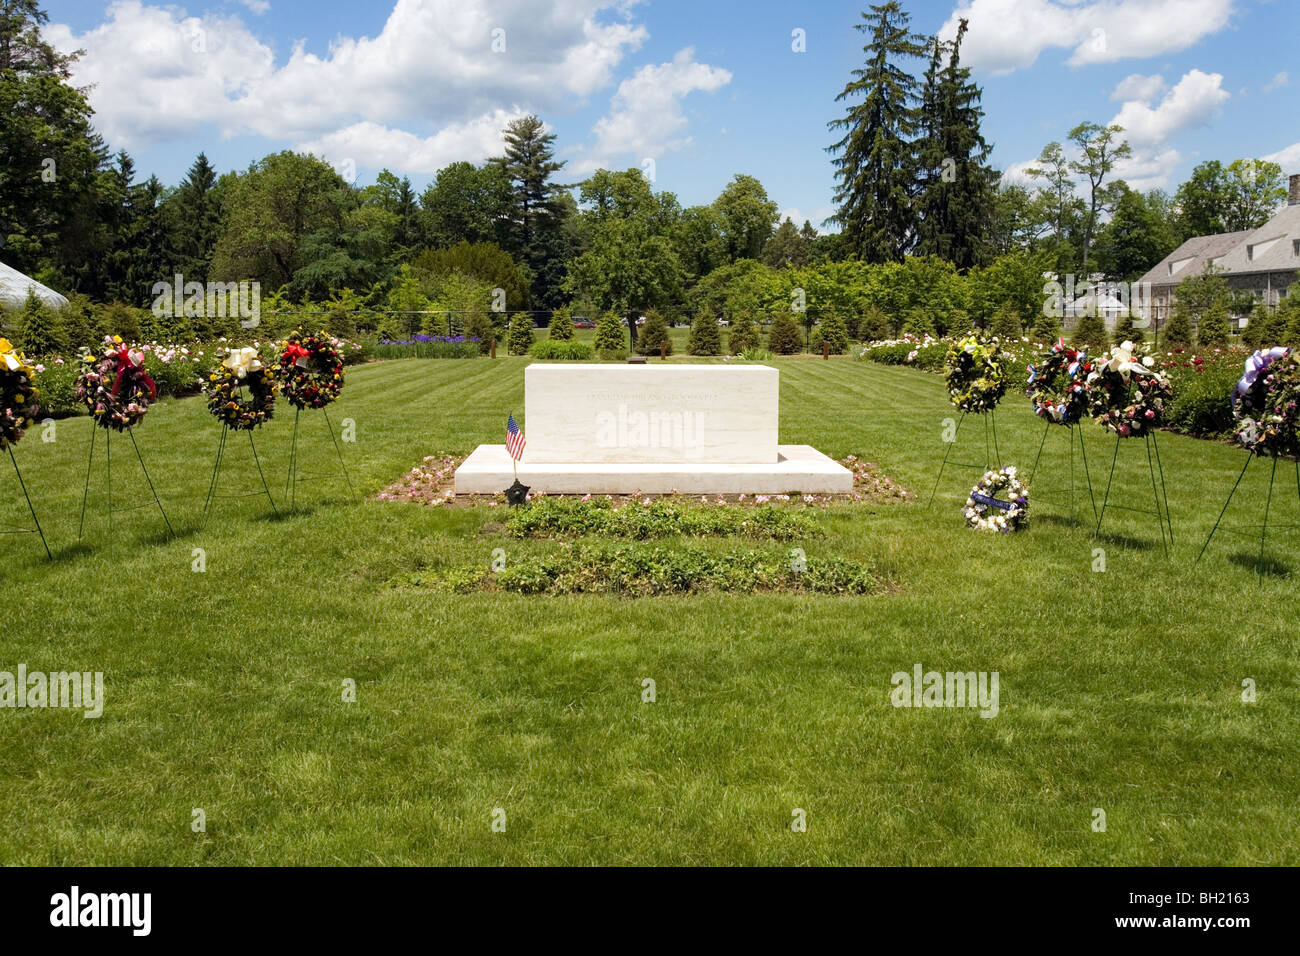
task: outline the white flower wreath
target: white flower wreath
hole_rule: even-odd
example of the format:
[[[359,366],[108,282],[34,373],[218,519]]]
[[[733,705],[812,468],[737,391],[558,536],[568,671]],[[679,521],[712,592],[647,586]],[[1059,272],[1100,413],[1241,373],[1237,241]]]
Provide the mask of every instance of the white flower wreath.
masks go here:
[[[1014,465],[986,472],[972,490],[963,510],[968,526],[981,530],[1008,533],[1018,530],[1028,522],[1029,499],[1027,486],[1019,479]]]

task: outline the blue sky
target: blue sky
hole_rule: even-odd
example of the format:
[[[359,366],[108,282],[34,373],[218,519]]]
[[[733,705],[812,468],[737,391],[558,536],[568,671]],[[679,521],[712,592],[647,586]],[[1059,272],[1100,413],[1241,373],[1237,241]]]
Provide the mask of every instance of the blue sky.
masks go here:
[[[130,150],[140,169],[174,185],[200,149],[221,169],[240,168],[275,149],[312,149],[366,184],[385,165],[423,187],[444,163],[498,153],[500,126],[513,115],[535,111],[555,129],[570,180],[599,165],[623,168],[653,162],[656,188],[673,190],[685,205],[710,201],[736,172],[758,176],[784,212],[818,222],[830,212],[834,175],[825,148],[834,138],[825,125],[843,109],[833,100],[862,56],[863,35],[852,29],[866,3],[823,0],[815,4],[660,0],[383,0],[244,0],[166,5],[130,0],[107,4],[62,0],[46,4],[55,45],[88,50],[75,80],[92,84],[97,125],[112,147]],[[1279,0],[967,0],[905,3],[917,31],[951,33],[958,14],[972,21],[963,56],[984,88],[985,136],[994,144],[993,163],[1013,177],[1048,143],[1082,120],[1123,122],[1135,149],[1124,177],[1137,186],[1175,187],[1197,161],[1273,155],[1288,173],[1300,170],[1300,66],[1287,73],[1300,26],[1300,4]],[[792,50],[795,29],[804,31],[806,52]]]

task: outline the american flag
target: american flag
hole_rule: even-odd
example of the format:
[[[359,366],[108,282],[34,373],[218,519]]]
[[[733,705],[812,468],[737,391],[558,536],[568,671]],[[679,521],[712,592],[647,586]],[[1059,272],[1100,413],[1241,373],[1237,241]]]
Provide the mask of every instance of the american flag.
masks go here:
[[[508,417],[507,426],[507,440],[506,445],[511,457],[517,461],[521,460],[526,441],[523,434],[511,413]]]

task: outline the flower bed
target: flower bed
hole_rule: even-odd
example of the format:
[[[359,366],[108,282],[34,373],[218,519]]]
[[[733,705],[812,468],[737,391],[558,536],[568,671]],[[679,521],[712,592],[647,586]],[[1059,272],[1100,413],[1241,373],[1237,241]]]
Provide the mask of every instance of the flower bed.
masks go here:
[[[461,336],[441,336],[420,334],[408,339],[395,340],[391,339],[382,339],[372,347],[373,355],[378,358],[475,358],[480,356],[480,339]]]

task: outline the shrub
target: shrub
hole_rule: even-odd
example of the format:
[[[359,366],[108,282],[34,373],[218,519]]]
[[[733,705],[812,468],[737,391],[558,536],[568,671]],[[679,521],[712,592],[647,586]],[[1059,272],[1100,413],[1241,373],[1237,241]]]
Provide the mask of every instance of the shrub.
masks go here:
[[[721,337],[717,320],[709,309],[700,309],[692,323],[688,338],[688,352],[693,355],[702,355],[709,356],[721,354],[722,350]]]
[[[1206,312],[1201,321],[1197,334],[1198,346],[1209,346],[1223,345],[1228,342],[1229,334],[1229,315],[1227,305],[1220,303],[1214,303]]]
[[[1163,332],[1161,344],[1166,347],[1190,346],[1192,339],[1192,330],[1189,312],[1185,305],[1175,300],[1170,319]]]
[[[756,347],[745,350],[741,357],[748,361],[767,361],[774,357],[772,352],[766,348]]]
[[[548,338],[553,341],[570,341],[574,339],[576,332],[572,321],[571,310],[566,306],[553,311],[548,327]]]
[[[1175,376],[1173,397],[1165,408],[1165,422],[1171,429],[1200,437],[1227,437],[1233,432],[1234,422],[1229,398],[1242,370],[1240,362],[1224,362],[1205,366],[1204,371]]]
[[[534,358],[546,360],[584,361],[591,359],[593,352],[592,346],[582,342],[563,340],[547,339],[536,342],[531,348],[529,354]]]
[[[496,329],[489,315],[479,312],[470,315],[465,324],[465,338],[470,339],[477,339],[480,354],[487,355],[491,350],[492,341],[500,339]]]
[[[516,312],[511,318],[508,337],[508,349],[510,354],[518,356],[526,355],[534,344],[533,327],[531,314],[526,312]]]
[[[917,306],[909,310],[904,320],[901,330],[903,334],[909,334],[918,336],[935,335],[935,328],[932,315],[924,308]]]
[[[1023,327],[1020,316],[1012,305],[1007,304],[1002,306],[995,314],[990,322],[988,330],[990,334],[1005,342],[1019,339],[1023,333]]]
[[[45,365],[44,371],[37,372],[35,384],[39,392],[38,400],[40,408],[39,418],[62,418],[85,413],[86,407],[77,399],[75,385],[79,370],[77,362],[72,361],[59,364],[52,362]]]
[[[105,336],[119,336],[126,342],[139,342],[142,338],[143,329],[139,314],[136,309],[121,303],[110,303],[99,308],[98,323],[100,334],[96,342],[89,344],[96,345]],[[169,335],[162,338],[149,339],[153,341],[164,342],[172,341]]]
[[[793,354],[802,350],[802,338],[799,327],[792,315],[786,312],[779,312],[772,321],[768,334],[768,348],[773,352],[779,354]]]
[[[1046,341],[1053,341],[1061,335],[1061,326],[1057,317],[1046,313],[1041,309],[1032,316],[1030,327],[1033,337]]]
[[[418,334],[412,338],[399,340],[381,339],[373,349],[373,355],[382,358],[475,358],[480,356],[480,341],[462,336],[429,336]]]
[[[596,350],[602,353],[614,353],[626,350],[626,342],[622,322],[614,312],[609,311],[602,314],[597,320],[593,343]]]
[[[858,322],[858,338],[865,342],[878,341],[891,338],[893,334],[893,327],[885,313],[877,306],[871,304]]]
[[[637,336],[636,349],[638,353],[645,355],[659,354],[662,345],[666,347],[665,352],[669,356],[673,352],[671,339],[666,321],[658,310],[652,309],[647,314],[646,319]]]
[[[813,338],[813,352],[822,352],[823,343],[828,344],[830,353],[835,354],[842,354],[847,350],[849,338],[842,319],[838,315],[832,314],[822,319],[816,328]]]
[[[642,539],[672,536],[744,536],[782,540],[820,536],[818,524],[801,511],[767,505],[754,508],[728,505],[703,507],[662,498],[646,506],[634,504],[616,508],[608,499],[595,499],[585,502],[553,498],[542,498],[531,503],[528,508],[512,511],[506,526],[507,532],[515,537],[530,538],[594,535]]]
[[[1081,316],[1071,338],[1072,344],[1076,346],[1089,347],[1095,351],[1103,348],[1111,340],[1102,317],[1092,312]]]
[[[34,289],[29,287],[28,294],[23,306],[11,320],[22,350],[28,357],[51,356],[61,352],[64,346],[61,323],[57,314],[40,300]]]
[[[742,310],[737,316],[735,321],[730,328],[728,338],[728,353],[734,355],[739,355],[750,349],[755,348],[761,344],[761,334],[750,310]]]

